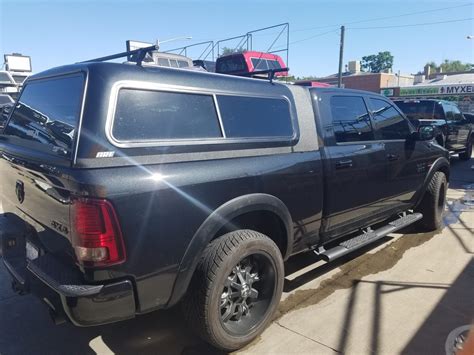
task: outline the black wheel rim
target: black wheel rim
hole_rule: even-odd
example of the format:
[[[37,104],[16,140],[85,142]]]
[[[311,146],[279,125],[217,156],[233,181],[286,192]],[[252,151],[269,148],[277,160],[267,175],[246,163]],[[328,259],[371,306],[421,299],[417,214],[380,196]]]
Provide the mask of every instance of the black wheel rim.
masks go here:
[[[274,262],[266,254],[253,254],[245,257],[234,266],[225,280],[221,295],[219,307],[221,324],[228,333],[238,336],[245,336],[263,321],[271,303],[275,293],[276,277]]]

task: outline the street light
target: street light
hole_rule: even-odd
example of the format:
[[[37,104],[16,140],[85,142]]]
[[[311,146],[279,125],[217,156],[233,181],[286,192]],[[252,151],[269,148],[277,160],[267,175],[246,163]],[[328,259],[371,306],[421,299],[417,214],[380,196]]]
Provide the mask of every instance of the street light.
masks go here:
[[[178,40],[190,40],[193,38],[190,36],[179,36],[181,37],[177,37],[169,39],[162,41],[161,41],[158,39],[157,38],[156,44],[159,50],[160,45],[164,43],[170,42]]]

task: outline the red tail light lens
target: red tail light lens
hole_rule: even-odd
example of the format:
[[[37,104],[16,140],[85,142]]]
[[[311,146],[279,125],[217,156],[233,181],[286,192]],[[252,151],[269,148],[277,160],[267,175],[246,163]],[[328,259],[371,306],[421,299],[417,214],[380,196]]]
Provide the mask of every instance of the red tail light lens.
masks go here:
[[[113,206],[107,200],[91,199],[75,199],[72,204],[71,209],[72,237],[72,242],[77,259],[82,265],[90,267],[105,266],[122,263],[126,260],[125,248],[121,231]]]

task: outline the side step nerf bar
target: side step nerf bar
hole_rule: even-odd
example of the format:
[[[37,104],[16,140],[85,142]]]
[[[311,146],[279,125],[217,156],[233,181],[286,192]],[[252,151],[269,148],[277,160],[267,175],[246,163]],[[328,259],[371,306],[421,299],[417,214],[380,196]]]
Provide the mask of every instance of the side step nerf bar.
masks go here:
[[[405,214],[399,218],[376,230],[369,229],[368,231],[364,233],[342,242],[338,245],[332,248],[327,250],[322,247],[313,251],[327,262],[334,260],[369,244],[411,224],[419,220],[424,216],[420,213]]]

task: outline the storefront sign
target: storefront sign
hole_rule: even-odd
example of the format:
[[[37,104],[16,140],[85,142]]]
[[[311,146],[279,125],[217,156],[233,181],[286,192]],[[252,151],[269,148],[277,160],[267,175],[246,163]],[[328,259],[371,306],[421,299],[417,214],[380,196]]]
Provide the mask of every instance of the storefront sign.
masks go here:
[[[401,87],[399,96],[407,96],[430,95],[459,95],[474,94],[474,84],[452,84],[454,85],[431,86],[419,87],[415,86],[411,87]]]
[[[394,96],[394,89],[382,89],[381,88],[380,93],[383,95],[388,97],[393,96]]]
[[[400,90],[400,96],[410,96],[425,95],[429,95],[438,94],[439,92],[439,87],[401,87]]]

